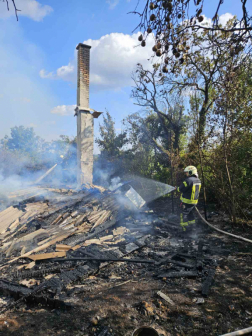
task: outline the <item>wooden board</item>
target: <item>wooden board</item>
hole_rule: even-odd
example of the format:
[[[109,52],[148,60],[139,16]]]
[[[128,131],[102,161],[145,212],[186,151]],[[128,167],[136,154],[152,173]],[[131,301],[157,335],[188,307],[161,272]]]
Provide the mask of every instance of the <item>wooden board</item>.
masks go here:
[[[39,229],[18,239],[14,239],[13,242],[6,252],[6,255],[9,256],[13,250],[17,249],[15,248],[20,248],[21,244],[25,243],[23,246],[25,248],[27,243],[26,242],[33,242],[35,238],[38,239],[38,237],[48,236],[48,232],[47,231],[43,229]],[[22,255],[22,252],[21,253]]]
[[[56,244],[56,251],[67,251],[71,249],[72,249],[72,247],[67,245],[61,244]]]
[[[32,261],[32,262],[26,265],[25,264],[25,269],[32,269],[35,265],[35,261]]]
[[[23,211],[21,211],[17,209],[12,207],[13,208],[2,216],[2,218],[0,215],[0,233],[6,232],[4,231],[15,221],[21,216],[24,214]]]
[[[35,261],[38,260],[42,260],[56,258],[64,257],[66,256],[66,252],[65,251],[63,252],[57,252],[47,253],[32,255],[31,254],[28,258]]]
[[[19,256],[20,257],[13,258],[12,260],[8,261],[8,264],[14,262],[20,258],[28,257],[29,256],[33,253],[39,252],[46,249],[47,248],[52,245],[59,241],[61,241],[67,238],[73,234],[74,234],[74,231],[70,232],[69,234],[69,232],[58,236],[53,239],[45,244],[34,249],[24,254]],[[1,266],[0,269],[1,269],[5,266]]]

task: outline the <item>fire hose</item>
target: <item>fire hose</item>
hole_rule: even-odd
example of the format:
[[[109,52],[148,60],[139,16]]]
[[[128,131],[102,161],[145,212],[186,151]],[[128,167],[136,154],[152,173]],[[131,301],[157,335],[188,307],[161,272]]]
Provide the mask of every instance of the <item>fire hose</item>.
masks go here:
[[[198,214],[204,223],[206,224],[213,229],[219,232],[232,237],[236,239],[246,241],[244,242],[252,243],[252,240],[236,235],[232,234],[217,228],[211,224],[206,220],[204,218],[200,213],[197,207],[195,207]]]
[[[244,329],[229,333],[222,335],[219,336],[233,336],[244,335],[252,332],[252,327],[251,327]]]

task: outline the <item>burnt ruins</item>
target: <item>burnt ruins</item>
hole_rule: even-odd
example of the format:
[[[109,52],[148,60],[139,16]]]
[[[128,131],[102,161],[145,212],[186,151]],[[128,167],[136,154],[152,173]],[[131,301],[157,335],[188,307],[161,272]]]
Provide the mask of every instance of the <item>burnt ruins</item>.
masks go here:
[[[110,191],[94,186],[92,188],[79,191],[50,189],[46,194],[32,197],[4,210],[1,214],[1,266],[2,276],[0,282],[0,290],[3,296],[12,298],[2,308],[2,312],[25,305],[67,310],[72,308],[74,299],[85,285],[91,288],[90,279],[100,275],[110,278],[112,273],[116,273],[115,279],[123,279],[127,276],[127,282],[136,281],[136,275],[145,274],[151,281],[168,282],[184,279],[193,279],[200,288],[200,297],[207,297],[212,284],[217,264],[217,260],[209,254],[209,250],[200,239],[184,240],[182,232],[177,224],[165,218],[161,219],[156,213],[145,205],[139,209],[126,197],[124,192],[120,194],[120,199],[117,191]],[[161,290],[156,295],[173,307],[175,302]],[[139,306],[139,310],[144,310],[146,306]]]

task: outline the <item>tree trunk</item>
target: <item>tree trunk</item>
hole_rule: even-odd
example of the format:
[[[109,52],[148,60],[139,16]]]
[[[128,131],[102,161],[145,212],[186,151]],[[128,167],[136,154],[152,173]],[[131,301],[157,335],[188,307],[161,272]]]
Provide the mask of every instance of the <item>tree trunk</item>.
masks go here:
[[[203,168],[203,162],[201,153],[200,142],[200,136],[198,133],[197,145],[198,143],[198,150],[200,162],[201,172],[203,185],[203,189],[204,207],[204,214],[206,221],[207,219],[206,200],[206,195],[205,182],[205,178]],[[198,114],[198,107],[196,93],[195,96],[195,98],[196,110]],[[200,131],[200,126],[199,128],[200,120],[198,123],[198,131]]]
[[[200,146],[202,142],[204,137],[205,132],[206,120],[207,107],[209,100],[209,96],[208,89],[209,91],[208,84],[206,84],[205,87],[205,93],[204,102],[200,110],[199,115],[198,132],[199,142]],[[196,103],[197,105],[197,102]]]
[[[235,199],[232,184],[230,173],[228,165],[227,148],[226,137],[227,119],[227,109],[225,113],[225,118],[223,132],[223,139],[224,155],[225,167],[228,180],[228,184],[230,193],[231,204],[232,222],[235,223],[236,223],[236,216]]]
[[[173,149],[172,143],[171,128],[170,130],[170,154],[171,152],[170,159],[171,175],[171,182],[172,186],[174,186],[173,175],[173,153],[172,149]],[[171,195],[172,199],[172,212],[174,215],[174,194],[172,191]]]
[[[178,128],[176,128],[172,131],[174,131],[174,149],[179,151],[179,146],[180,132],[180,128],[176,127]]]

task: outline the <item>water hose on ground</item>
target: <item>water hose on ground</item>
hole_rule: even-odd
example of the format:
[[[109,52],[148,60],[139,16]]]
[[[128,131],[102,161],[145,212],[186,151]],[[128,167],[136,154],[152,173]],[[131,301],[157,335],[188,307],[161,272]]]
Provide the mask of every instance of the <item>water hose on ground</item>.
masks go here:
[[[204,219],[204,218],[200,213],[197,207],[196,206],[196,210],[198,214],[205,224],[206,224],[213,229],[219,232],[227,235],[239,240],[242,240],[249,243],[252,243],[252,240],[250,240],[246,238],[232,234],[217,228]]]
[[[244,335],[252,332],[252,327],[251,327],[244,329],[229,333],[222,335],[219,336],[233,336]]]

